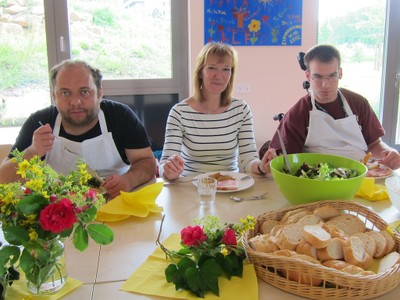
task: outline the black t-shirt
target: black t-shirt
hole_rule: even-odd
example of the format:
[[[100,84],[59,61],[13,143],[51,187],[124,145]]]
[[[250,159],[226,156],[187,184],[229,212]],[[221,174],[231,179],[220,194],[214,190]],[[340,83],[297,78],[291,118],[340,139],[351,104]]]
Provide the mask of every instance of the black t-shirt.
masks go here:
[[[109,100],[103,99],[100,105],[101,109],[104,113],[108,131],[112,133],[113,139],[122,159],[125,163],[129,164],[125,153],[125,149],[140,149],[150,147],[150,142],[147,133],[139,119],[131,108],[124,104]],[[58,109],[54,106],[49,106],[30,115],[23,125],[12,149],[17,149],[21,151],[29,147],[32,143],[33,132],[43,124],[49,123],[52,128],[54,128],[55,121],[58,114]],[[95,126],[84,134],[78,136],[67,134],[61,125],[59,136],[76,142],[80,142],[100,135],[101,131],[99,121]]]

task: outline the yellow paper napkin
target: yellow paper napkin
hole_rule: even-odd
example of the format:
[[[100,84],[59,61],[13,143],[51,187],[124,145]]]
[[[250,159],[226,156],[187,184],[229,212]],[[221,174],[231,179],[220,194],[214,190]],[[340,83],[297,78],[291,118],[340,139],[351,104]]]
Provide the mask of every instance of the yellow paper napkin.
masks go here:
[[[175,299],[190,299],[197,300],[200,299],[187,291],[176,291],[174,283],[167,283],[165,276],[165,270],[171,261],[166,259],[165,253],[158,247],[150,257],[134,272],[122,286],[120,290],[148,295],[160,296]],[[243,273],[243,278],[233,276],[230,280],[222,276],[219,279],[220,296],[219,297],[210,292],[205,295],[205,299],[226,300],[237,299],[258,300],[258,288],[257,277],[254,268],[252,264],[244,264]],[[163,244],[165,247],[171,250],[179,250],[180,235],[176,234],[171,234]]]
[[[116,197],[100,208],[97,214],[97,220],[100,221],[114,222],[129,218],[130,216],[147,217],[152,212],[159,212],[163,211],[163,208],[158,206],[155,201],[162,189],[164,182],[153,183],[133,192],[121,192],[120,195]]]
[[[375,184],[375,179],[373,178],[364,178],[363,182],[356,194],[356,196],[372,201],[376,201],[389,199],[389,197],[385,186],[381,184]]]
[[[64,286],[60,290],[53,294],[47,295],[35,295],[30,293],[27,287],[24,275],[21,272],[21,278],[18,280],[13,282],[12,286],[7,288],[6,299],[10,299],[38,300],[40,299],[45,300],[55,300],[60,299],[69,293],[77,288],[82,285],[82,282],[69,276]]]

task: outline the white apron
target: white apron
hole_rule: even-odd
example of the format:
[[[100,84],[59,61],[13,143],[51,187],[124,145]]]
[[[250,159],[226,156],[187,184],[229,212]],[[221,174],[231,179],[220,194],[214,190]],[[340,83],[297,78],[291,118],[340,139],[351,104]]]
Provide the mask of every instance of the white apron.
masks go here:
[[[311,97],[312,109],[310,112],[309,124],[307,137],[305,143],[305,152],[320,153],[325,153],[343,156],[354,159],[358,161],[364,157],[368,147],[365,141],[356,117],[352,112],[343,94],[339,91],[343,104],[344,109],[348,115],[348,117],[336,120],[328,114],[316,108],[314,95],[311,91]]]
[[[76,168],[76,162],[79,158],[83,158],[86,163],[101,177],[106,177],[115,174],[124,174],[129,170],[130,166],[125,163],[121,158],[113,139],[111,132],[108,132],[103,110],[100,110],[98,115],[101,131],[101,135],[91,139],[86,140],[80,143],[72,141],[60,136],[59,135],[61,124],[61,116],[59,113],[56,119],[53,131],[55,139],[52,149],[46,154],[46,160],[52,167],[56,171],[63,174],[67,174]]]

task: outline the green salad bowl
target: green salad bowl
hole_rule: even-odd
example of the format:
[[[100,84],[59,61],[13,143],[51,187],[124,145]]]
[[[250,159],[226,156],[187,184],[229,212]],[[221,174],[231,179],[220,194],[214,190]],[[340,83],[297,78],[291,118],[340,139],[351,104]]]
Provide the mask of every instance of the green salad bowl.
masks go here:
[[[300,167],[304,163],[311,165],[315,165],[319,163],[327,163],[332,167],[350,168],[356,171],[358,175],[349,179],[331,180],[327,180],[323,181],[315,179],[301,178],[284,172],[285,166],[285,161],[283,156],[278,156],[271,161],[271,171],[273,178],[279,189],[289,203],[296,205],[313,202],[321,200],[352,199],[361,185],[367,172],[367,167],[363,164],[355,160],[340,156],[326,154],[312,153],[300,153],[296,154],[290,154],[287,156],[291,169],[293,175]]]

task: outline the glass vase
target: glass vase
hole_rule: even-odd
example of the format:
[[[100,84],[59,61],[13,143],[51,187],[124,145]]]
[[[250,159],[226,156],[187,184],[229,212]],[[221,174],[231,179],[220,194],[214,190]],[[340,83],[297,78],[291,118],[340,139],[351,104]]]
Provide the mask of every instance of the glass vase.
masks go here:
[[[25,274],[28,288],[31,293],[36,294],[49,294],[54,293],[61,289],[64,286],[67,279],[67,275],[65,263],[64,246],[63,242],[58,238],[52,240],[43,242],[39,245],[44,252],[36,258],[32,258],[34,266],[29,274]]]

